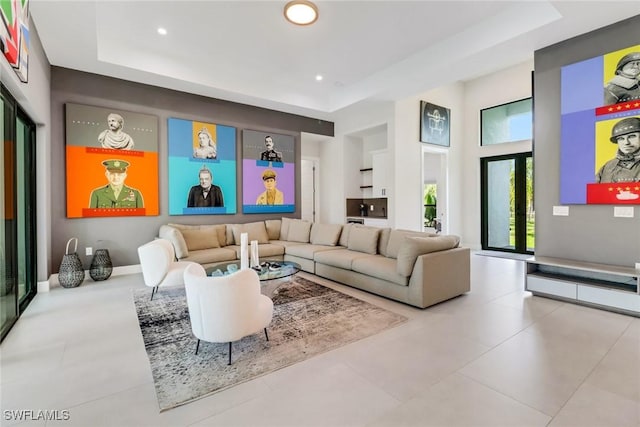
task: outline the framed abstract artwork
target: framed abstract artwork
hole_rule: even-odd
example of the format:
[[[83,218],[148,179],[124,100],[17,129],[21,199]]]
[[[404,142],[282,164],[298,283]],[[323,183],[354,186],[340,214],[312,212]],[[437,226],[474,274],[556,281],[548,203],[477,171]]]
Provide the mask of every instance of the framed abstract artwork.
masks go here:
[[[198,121],[170,118],[168,122],[168,140],[169,152],[168,167],[169,215],[235,214],[237,212],[236,157],[236,128],[228,126]]]
[[[67,218],[131,216],[155,216],[159,214],[158,190],[158,120],[155,116],[113,109],[66,103],[66,172]]]
[[[448,147],[450,146],[450,109],[429,103],[425,101],[420,101],[420,141],[424,143],[428,143]]]
[[[294,136],[248,130],[244,130],[242,140],[243,166],[243,213],[290,213],[295,212],[295,169]]]

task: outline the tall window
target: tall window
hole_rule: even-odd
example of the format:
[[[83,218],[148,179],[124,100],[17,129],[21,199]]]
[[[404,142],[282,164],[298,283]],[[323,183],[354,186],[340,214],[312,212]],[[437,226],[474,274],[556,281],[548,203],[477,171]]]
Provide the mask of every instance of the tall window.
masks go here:
[[[29,119],[6,89],[0,86],[0,136],[3,142],[3,148],[0,152],[0,162],[2,169],[0,176],[0,212],[2,223],[0,227],[0,338],[4,338],[21,313],[35,295],[37,289],[36,276],[36,250],[35,241],[36,221],[35,198],[35,124]]]
[[[521,100],[481,110],[481,146],[513,142],[532,140],[533,128],[532,97]]]

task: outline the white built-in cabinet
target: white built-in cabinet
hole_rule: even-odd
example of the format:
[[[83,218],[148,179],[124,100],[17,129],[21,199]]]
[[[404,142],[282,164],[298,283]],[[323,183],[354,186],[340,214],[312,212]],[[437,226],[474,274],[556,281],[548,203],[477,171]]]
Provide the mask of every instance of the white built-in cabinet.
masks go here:
[[[569,260],[557,258],[537,256],[526,261],[525,289],[535,295],[539,295],[624,313],[640,317],[640,269]]]
[[[370,218],[364,217],[364,225],[366,226],[379,227],[388,227],[388,220],[385,218]]]
[[[387,171],[390,167],[388,159],[388,151],[386,150],[377,150],[371,152],[372,162],[372,197],[387,197],[388,195]]]

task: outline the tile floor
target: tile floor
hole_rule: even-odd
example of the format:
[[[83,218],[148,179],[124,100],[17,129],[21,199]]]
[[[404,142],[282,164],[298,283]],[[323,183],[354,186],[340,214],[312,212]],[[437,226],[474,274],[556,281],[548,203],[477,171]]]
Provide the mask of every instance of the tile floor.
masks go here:
[[[136,318],[130,289],[145,287],[140,275],[116,276],[104,282],[89,282],[76,289],[57,289],[38,295],[0,347],[0,381],[1,425],[130,426],[500,426],[640,426],[640,319],[532,296],[523,291],[523,261],[472,255],[472,292],[424,311],[317,278],[318,282],[402,314],[411,319],[403,325],[178,408],[159,414],[151,373]],[[4,411],[13,409],[50,410],[69,410],[69,421],[38,421],[18,423],[9,419]]]

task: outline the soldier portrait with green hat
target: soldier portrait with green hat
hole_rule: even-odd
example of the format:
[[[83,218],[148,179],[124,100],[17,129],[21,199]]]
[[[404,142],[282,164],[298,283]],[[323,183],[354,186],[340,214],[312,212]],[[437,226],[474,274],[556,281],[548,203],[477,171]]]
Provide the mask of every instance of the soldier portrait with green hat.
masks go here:
[[[95,189],[91,192],[89,208],[144,208],[143,198],[139,190],[123,185],[127,175],[127,169],[130,165],[129,162],[119,159],[110,159],[102,162],[102,165],[106,168],[105,175],[108,181],[107,185]]]
[[[259,195],[256,201],[256,205],[280,205],[284,204],[284,193],[276,188],[276,177],[277,175],[275,171],[271,169],[266,169],[262,174],[262,179],[265,187],[265,191]]]

